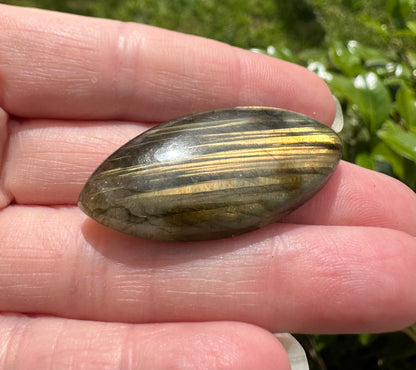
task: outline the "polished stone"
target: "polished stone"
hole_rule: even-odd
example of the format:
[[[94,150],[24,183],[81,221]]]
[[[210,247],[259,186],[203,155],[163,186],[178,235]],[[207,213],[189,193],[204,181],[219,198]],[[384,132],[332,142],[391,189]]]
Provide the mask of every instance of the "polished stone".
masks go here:
[[[255,107],[243,107],[192,114],[164,123],[141,134],[117,150],[100,165],[87,182],[80,195],[79,206],[86,214],[100,223],[116,230],[144,238],[163,240],[205,240],[229,237],[253,230],[275,222],[305,202],[320,190],[334,171],[341,156],[342,146],[339,137],[328,127],[301,114],[275,108]]]

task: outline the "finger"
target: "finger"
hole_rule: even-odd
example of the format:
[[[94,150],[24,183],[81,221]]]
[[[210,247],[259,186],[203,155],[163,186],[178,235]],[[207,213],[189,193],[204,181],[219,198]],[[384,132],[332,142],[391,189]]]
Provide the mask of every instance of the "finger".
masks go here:
[[[188,112],[240,105],[257,105],[276,106],[304,113],[326,123],[331,123],[335,112],[333,99],[328,88],[315,74],[301,67],[273,58],[242,50],[214,41],[164,30],[139,24],[127,23],[0,5],[2,16],[0,20],[0,79],[0,106],[13,115],[28,117],[86,119],[120,119],[154,121],[163,121]]]
[[[14,119],[9,121],[8,128],[10,135],[3,165],[2,178],[0,185],[0,200],[3,200],[0,207],[4,207],[14,200],[19,203],[30,204],[76,204],[82,185],[91,174],[95,167],[119,146],[132,138],[145,129],[145,125],[137,125],[120,122],[108,124],[104,123],[84,122],[79,125],[68,122],[38,120],[21,122]]]
[[[323,189],[307,203],[282,220],[289,223],[322,225],[371,226],[390,228],[403,231],[416,237],[416,193],[400,181],[393,178],[377,172],[365,169],[350,163],[342,161],[335,172],[333,176]]]
[[[357,227],[274,225],[243,236],[211,242],[195,243],[172,243],[152,242],[114,232],[84,217],[78,209],[14,206],[0,212],[0,310],[43,313],[74,318],[110,321],[139,322],[233,320],[248,322],[279,332],[361,332],[395,330],[416,321],[416,297],[414,293],[416,282],[416,239],[402,232],[381,228]]]
[[[60,123],[56,121],[34,120],[23,123],[11,122],[9,130],[11,134],[8,149],[7,159],[3,173],[4,195],[3,207],[13,199],[19,204],[76,204],[80,192],[88,177],[99,164],[103,160],[118,147],[144,130],[145,125],[121,123],[101,123],[85,122],[74,127],[71,123]],[[416,196],[414,192],[398,181],[386,176],[342,161],[338,169],[324,189],[302,207],[287,218],[285,222],[305,224],[353,225],[385,227],[400,230],[412,234],[416,234]]]
[[[9,203],[14,196],[6,191],[7,187],[4,182],[6,174],[5,168],[4,168],[7,161],[7,143],[9,138],[8,123],[9,118],[6,112],[0,107],[0,210]]]
[[[0,361],[3,368],[17,369],[53,369],[57,368],[92,369],[187,369],[286,369],[290,368],[288,358],[281,344],[269,333],[257,327],[241,323],[226,322],[218,323],[187,323],[139,325],[80,321],[48,317],[31,317],[9,314],[0,316],[0,329],[3,343],[7,343],[0,356]]]

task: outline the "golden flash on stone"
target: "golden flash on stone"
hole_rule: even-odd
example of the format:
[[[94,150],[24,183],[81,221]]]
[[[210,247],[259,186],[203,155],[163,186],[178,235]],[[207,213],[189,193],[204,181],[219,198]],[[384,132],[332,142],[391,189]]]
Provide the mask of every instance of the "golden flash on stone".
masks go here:
[[[178,241],[208,240],[229,237],[260,228],[278,220],[307,201],[322,188],[334,171],[341,157],[342,147],[340,139],[332,129],[313,119],[298,113],[275,108],[261,107],[243,107],[192,114],[172,120],[148,130],[122,146],[102,163],[91,176],[80,194],[78,205],[87,215],[103,225],[125,233],[148,239]]]

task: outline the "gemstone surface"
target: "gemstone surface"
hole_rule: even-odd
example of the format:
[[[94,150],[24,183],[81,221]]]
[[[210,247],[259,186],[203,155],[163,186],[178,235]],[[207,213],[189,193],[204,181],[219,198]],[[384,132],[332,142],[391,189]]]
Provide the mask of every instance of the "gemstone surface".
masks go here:
[[[256,229],[275,222],[305,202],[320,190],[334,171],[341,157],[342,146],[339,138],[331,129],[315,120],[298,113],[274,108],[258,107],[244,107],[192,114],[159,125],[143,133],[121,147],[104,161],[90,177],[80,195],[78,205],[89,216],[100,223],[116,230],[143,238],[175,241],[208,240],[233,236]]]

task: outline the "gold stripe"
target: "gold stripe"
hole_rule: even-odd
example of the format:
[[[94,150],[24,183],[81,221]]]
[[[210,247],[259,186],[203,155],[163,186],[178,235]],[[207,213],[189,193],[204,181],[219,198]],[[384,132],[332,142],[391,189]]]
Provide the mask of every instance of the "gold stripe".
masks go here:
[[[217,130],[221,128],[226,128],[228,127],[232,129],[234,126],[249,125],[254,125],[257,123],[264,123],[264,119],[256,119],[244,117],[234,119],[228,119],[212,121],[189,121],[183,124],[174,123],[171,127],[164,127],[159,131],[149,132],[148,139],[152,140],[152,137],[155,137],[155,140],[161,140],[160,136],[168,135],[170,136],[178,132],[183,133],[196,131]],[[285,118],[285,122],[293,123],[293,126],[289,127],[264,130],[260,127],[257,127],[255,132],[269,132],[273,135],[277,134],[280,132],[303,132],[312,132],[319,129],[321,130],[326,129],[317,127],[314,122],[305,122],[298,119],[300,118]],[[280,120],[280,117],[270,117],[271,122]],[[221,133],[219,134],[233,135],[232,131],[225,133]],[[301,126],[297,126],[300,122],[304,122]],[[240,132],[238,129],[234,132]],[[203,135],[202,131],[199,135]],[[217,135],[215,132],[213,135]]]
[[[189,121],[183,124],[179,124],[175,122],[172,126],[164,127],[159,131],[149,133],[149,138],[153,136],[159,136],[167,134],[172,135],[170,134],[175,133],[178,131],[182,133],[190,131],[197,131],[204,130],[216,129],[229,126],[230,127],[237,125],[255,123],[255,120],[251,120],[247,121],[247,118],[244,117],[236,119],[229,119],[210,121]],[[263,121],[258,120],[259,123]],[[160,138],[157,139],[160,140]]]
[[[337,142],[332,138],[327,135],[319,135],[297,136],[275,136],[272,138],[268,138],[265,140],[262,138],[255,138],[254,136],[242,137],[235,136],[231,135],[226,135],[231,139],[235,139],[233,140],[225,141],[210,143],[211,142],[190,146],[190,148],[219,147],[225,147],[228,145],[235,145],[235,141],[241,141],[241,145],[246,145],[250,146],[255,145],[274,145],[285,146],[293,145],[306,142],[306,143],[311,144],[321,143],[323,145],[330,144],[334,144]]]
[[[177,163],[173,162],[160,163],[149,165],[147,164],[113,169],[102,172],[100,176],[114,175],[121,176],[128,176],[132,173],[139,172],[141,176],[159,172],[170,171],[174,167],[179,171],[188,170],[193,168],[210,166],[214,164],[218,165],[223,163],[229,166],[238,164],[243,166],[251,162],[258,163],[263,161],[268,162],[274,162],[277,160],[286,158],[295,161],[295,157],[303,155],[307,156],[323,154],[324,155],[337,154],[336,150],[329,150],[325,148],[303,146],[299,147],[292,147],[269,148],[251,149],[242,149],[223,152],[215,152],[207,154],[195,156],[195,160],[199,162],[185,163]]]
[[[252,188],[268,186],[276,186],[298,182],[294,181],[293,174],[290,174],[271,178],[265,177],[258,177],[250,179],[244,179],[238,178],[211,180],[205,182],[181,186],[165,189],[157,190],[149,192],[136,194],[123,198],[123,202],[126,201],[127,203],[131,202],[131,198],[143,200],[148,199],[154,199],[157,197],[183,195],[194,195],[200,193],[209,193],[218,191],[235,189]],[[297,177],[300,178],[301,174]]]

